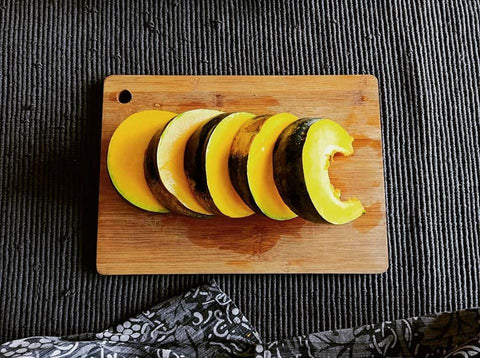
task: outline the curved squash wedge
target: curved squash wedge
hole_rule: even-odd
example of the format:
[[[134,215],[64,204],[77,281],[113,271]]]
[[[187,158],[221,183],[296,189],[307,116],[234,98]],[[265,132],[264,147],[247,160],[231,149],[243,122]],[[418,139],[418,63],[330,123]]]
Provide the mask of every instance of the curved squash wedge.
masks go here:
[[[254,214],[252,210],[245,204],[233,186],[230,179],[228,163],[230,151],[234,136],[242,125],[255,115],[244,112],[234,113],[220,114],[198,128],[188,141],[185,151],[184,165],[190,187],[196,198],[206,209],[213,213],[235,218],[245,217]]]
[[[283,199],[291,209],[301,217],[309,221],[318,222],[325,220],[333,224],[342,224],[350,222],[365,213],[365,209],[358,199],[354,198],[344,201],[340,199],[340,191],[334,188],[330,181],[328,170],[331,158],[337,152],[347,156],[353,154],[352,137],[336,122],[326,119],[317,119],[305,118],[293,123],[282,132],[275,146],[273,159],[274,163],[274,176],[276,185]]]
[[[153,212],[164,213],[169,210],[159,202],[151,192],[143,174],[143,164],[145,151],[148,146],[150,140],[155,133],[163,128],[176,114],[168,111],[152,110],[148,110],[135,113],[124,120],[117,128],[110,139],[107,157],[107,169],[112,182],[119,194],[132,204],[142,209]]]
[[[297,216],[284,202],[275,185],[273,171],[273,150],[277,139],[280,134],[288,125],[297,120],[297,116],[287,113],[281,113],[276,115],[266,115],[253,118],[246,122],[237,133],[233,142],[229,161],[230,167],[230,175],[234,186],[247,205],[254,211],[263,213],[272,219],[281,220],[288,220]]]
[[[164,129],[157,132],[153,137],[145,154],[145,161],[144,166],[147,182],[155,197],[165,205],[169,210],[176,213],[194,217],[205,217],[213,214],[203,207],[197,200],[190,189],[184,169],[184,153],[187,142],[196,129],[221,112],[214,110],[199,109],[185,112],[176,116],[166,125]]]

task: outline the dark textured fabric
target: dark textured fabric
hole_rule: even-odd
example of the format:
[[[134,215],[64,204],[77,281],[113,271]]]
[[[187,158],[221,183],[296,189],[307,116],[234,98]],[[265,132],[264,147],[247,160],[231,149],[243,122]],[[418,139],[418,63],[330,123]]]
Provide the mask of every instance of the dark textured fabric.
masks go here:
[[[215,283],[211,282],[190,290],[183,294],[161,303],[119,324],[96,334],[83,334],[66,337],[52,337],[44,336],[30,337],[0,344],[0,357],[35,357],[35,358],[56,356],[73,358],[94,357],[113,357],[118,358],[137,357],[160,357],[165,358],[198,357],[224,358],[242,356],[252,357],[257,345],[262,343],[258,334],[252,326],[231,300]]]
[[[357,326],[373,322],[478,306],[480,295],[480,199],[479,82],[480,2],[472,0],[444,1],[231,1],[20,1],[0,0],[0,341],[31,335],[61,335],[101,330],[113,323],[205,280],[207,276],[153,276],[103,277],[95,273],[94,262],[102,79],[109,74],[333,74],[371,73],[379,78],[384,145],[390,262],[389,272],[381,275],[213,275],[267,341],[324,330]]]
[[[91,333],[65,337],[38,336],[24,338],[0,344],[0,357],[36,358],[57,356],[74,358],[89,357],[161,357],[165,358],[186,357],[249,357],[253,358],[332,357],[471,357],[480,355],[480,309],[471,309],[391,321],[351,328],[322,332],[271,342],[263,342],[259,334],[226,294],[213,281],[153,307],[115,326],[96,334]]]
[[[283,357],[313,357],[317,358],[336,357],[416,357],[420,358],[451,357],[473,357],[480,356],[480,309],[475,309],[464,310],[398,320],[366,325],[354,328],[314,333],[307,335],[264,344],[256,346],[256,351],[262,354],[260,358]]]

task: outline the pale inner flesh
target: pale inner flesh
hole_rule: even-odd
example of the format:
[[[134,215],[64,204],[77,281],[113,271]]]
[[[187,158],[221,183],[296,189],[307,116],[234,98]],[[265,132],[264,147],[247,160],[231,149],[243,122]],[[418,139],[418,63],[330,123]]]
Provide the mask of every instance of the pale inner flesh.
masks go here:
[[[207,215],[211,213],[201,206],[192,193],[184,169],[184,154],[187,141],[197,128],[213,117],[223,112],[212,110],[192,110],[183,113],[174,118],[165,128],[159,141],[157,155],[157,163],[160,177],[163,184],[168,191],[172,194],[187,208],[195,212]]]
[[[291,219],[297,216],[283,201],[275,185],[273,173],[273,150],[277,139],[281,133],[288,125],[297,120],[297,117],[288,113],[281,113],[268,118],[253,141],[250,148],[247,166],[249,187],[257,205],[264,214],[271,218],[278,220],[286,220]]]
[[[143,166],[145,151],[151,139],[156,132],[164,127],[169,120],[173,118],[176,114],[171,112],[155,110],[149,110],[136,113],[130,116],[119,125],[112,136],[109,144],[107,158],[107,166],[110,177],[115,188],[127,201],[140,208],[148,211],[157,212],[167,212],[168,210],[154,197],[149,188],[145,179]]]
[[[351,221],[359,217],[365,212],[364,208],[358,199],[353,198],[343,201],[339,198],[341,194],[339,190],[334,188],[330,181],[328,170],[331,157],[337,152],[347,156],[353,154],[353,139],[340,125],[333,121],[324,119],[312,124],[308,131],[302,154],[302,158],[305,182],[309,196],[318,213],[327,221],[334,224],[343,224]]]
[[[233,140],[240,127],[248,120],[255,116],[251,113],[239,112],[230,115],[224,118],[216,127],[211,135],[207,146],[206,155],[206,169],[207,183],[210,194],[216,206],[222,214],[234,218],[246,217],[254,213],[243,201],[234,188],[231,182],[229,172],[229,155]]]

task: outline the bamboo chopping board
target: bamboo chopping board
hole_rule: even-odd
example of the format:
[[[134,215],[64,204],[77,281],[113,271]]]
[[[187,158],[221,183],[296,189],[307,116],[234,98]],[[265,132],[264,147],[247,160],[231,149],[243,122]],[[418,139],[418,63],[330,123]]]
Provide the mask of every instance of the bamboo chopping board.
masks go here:
[[[104,83],[97,249],[97,270],[102,274],[255,273],[379,273],[387,270],[388,262],[383,167],[379,108],[378,85],[375,77],[366,75],[352,76],[118,76],[109,76]],[[143,211],[126,202],[115,190],[109,179],[106,166],[107,149],[112,133],[123,120],[135,112],[148,109],[162,109],[178,113],[197,108],[211,108],[230,112],[246,111],[258,114],[289,112],[300,117],[321,117],[338,121],[354,138],[355,154],[347,159],[337,154],[330,168],[332,184],[342,190],[342,198],[357,196],[362,202],[368,213],[351,223],[339,226],[324,223],[316,224],[297,218],[289,221],[279,222],[257,215],[242,219],[217,217],[209,219],[194,219],[171,214],[156,214]]]

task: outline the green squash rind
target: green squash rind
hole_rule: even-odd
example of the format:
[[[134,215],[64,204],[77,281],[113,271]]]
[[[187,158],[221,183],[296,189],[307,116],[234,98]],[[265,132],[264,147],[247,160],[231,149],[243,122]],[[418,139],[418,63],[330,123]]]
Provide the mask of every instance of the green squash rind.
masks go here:
[[[249,187],[248,180],[248,174],[247,170],[248,158],[250,147],[257,133],[258,133],[265,122],[271,115],[261,115],[248,120],[240,129],[237,133],[233,141],[229,159],[229,171],[232,184],[237,192],[248,207],[257,213],[263,213],[257,205]]]
[[[303,148],[310,125],[322,119],[312,118],[303,118],[292,123],[283,130],[276,142],[273,153],[274,180],[281,197],[290,209],[300,217],[313,222],[325,222],[316,209],[309,196],[305,182],[302,158]]]
[[[189,139],[186,146],[184,157],[184,168],[192,192],[199,203],[209,211],[215,214],[223,215],[220,210],[216,206],[208,188],[206,168],[206,156],[208,143],[211,136],[217,126],[223,119],[232,113],[223,113],[214,117],[197,129]]]
[[[144,169],[145,178],[150,189],[155,197],[168,209],[172,212],[175,213],[197,218],[207,218],[212,216],[203,214],[191,210],[187,208],[172,194],[168,190],[161,181],[157,164],[157,152],[159,140],[165,127],[158,131],[152,138],[145,152]]]

